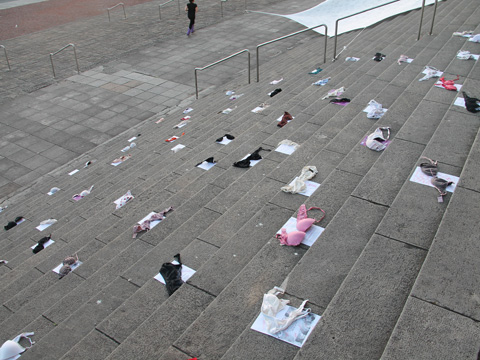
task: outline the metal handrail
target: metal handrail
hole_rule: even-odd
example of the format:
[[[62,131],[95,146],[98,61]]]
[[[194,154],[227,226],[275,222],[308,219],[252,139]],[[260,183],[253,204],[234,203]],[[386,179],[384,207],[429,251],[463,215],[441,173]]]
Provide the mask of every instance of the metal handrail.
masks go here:
[[[53,76],[56,77],[53,61],[53,56],[57,54],[62,51],[68,47],[72,47],[74,52],[75,59],[77,68],[77,72],[78,74],[80,73],[78,61],[76,51],[75,45],[72,43],[70,43],[57,51],[54,53],[50,53],[50,58],[53,72]]]
[[[251,71],[251,59],[250,52],[247,48],[236,53],[230,55],[225,58],[224,58],[201,68],[195,68],[194,72],[195,80],[196,95],[196,99],[198,99],[198,88],[197,71],[201,71],[223,62],[243,53],[247,52],[248,54],[248,82],[250,85],[251,81],[251,75],[250,77]]]
[[[395,0],[387,3],[382,4],[365,10],[359,12],[343,17],[336,20],[335,27],[335,33],[334,38],[335,36],[334,43],[334,54],[333,61],[337,60],[336,59],[337,40],[338,28],[338,24],[340,20],[343,20],[347,18],[352,17],[371,10],[388,5],[392,3],[400,1],[401,0]]]
[[[224,17],[223,12],[223,3],[228,1],[226,0],[220,0],[221,8],[221,17]]]
[[[417,39],[417,41],[420,40],[421,30],[422,25],[423,21],[424,12],[425,4],[425,0],[423,0],[422,3],[421,17],[420,21],[418,34]],[[435,19],[438,2],[438,0],[435,0],[435,4],[433,16],[430,30],[429,35],[432,35],[433,31],[434,21]]]
[[[161,7],[170,3],[176,0],[170,0],[164,3],[160,4],[159,5],[159,19],[161,19]],[[179,16],[181,12],[180,7],[180,0],[178,0],[178,14]]]
[[[4,52],[7,63],[9,71],[11,70],[10,64],[9,61],[7,54],[7,52],[5,46],[1,45],[0,44],[0,48],[3,48],[4,50]]]
[[[124,14],[124,19],[128,18],[127,17],[126,14],[125,7],[124,3],[119,3],[110,8],[107,8],[108,18],[110,23],[110,10],[112,10],[117,7],[120,6],[122,6]]]
[[[326,62],[327,42],[327,37],[328,29],[326,24],[323,24],[305,29],[286,35],[257,45],[256,50],[256,64],[257,82],[259,82],[259,48],[266,45],[285,39],[302,33],[319,27],[325,27],[325,35],[324,56],[324,63]]]

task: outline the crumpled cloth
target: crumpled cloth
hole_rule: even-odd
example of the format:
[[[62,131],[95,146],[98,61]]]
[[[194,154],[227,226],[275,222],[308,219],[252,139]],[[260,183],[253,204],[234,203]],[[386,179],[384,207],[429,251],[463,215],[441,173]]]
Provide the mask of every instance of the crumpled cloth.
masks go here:
[[[366,109],[365,110],[367,113],[367,118],[374,119],[378,119],[380,118],[386,113],[387,109],[383,108],[382,105],[374,100],[370,100]]]
[[[345,91],[345,89],[346,88],[342,87],[337,89],[332,89],[328,91],[328,93],[321,99],[326,99],[330,97],[334,97],[341,96]]]
[[[422,73],[426,75],[422,78],[418,80],[421,81],[427,80],[434,77],[439,77],[443,75],[443,72],[442,72],[435,68],[427,65],[426,67],[425,65],[425,69]]]
[[[121,198],[117,199],[114,203],[116,204],[116,210],[121,208],[122,207],[129,201],[133,199],[134,199],[134,197],[131,193],[131,190],[128,190],[126,194],[124,194]]]
[[[278,143],[277,147],[281,145],[284,145],[293,146],[296,151],[300,146],[300,145],[294,142],[287,139],[286,139],[284,140],[283,140]]]
[[[173,207],[170,207],[160,212],[152,214],[149,218],[143,221],[139,224],[134,225],[133,228],[133,234],[132,238],[136,238],[136,237],[139,232],[146,231],[150,230],[151,222],[154,221],[158,220],[162,220],[165,218],[165,214],[169,212],[169,211],[173,211]]]
[[[314,166],[305,166],[302,170],[300,176],[297,177],[294,181],[292,185],[286,185],[282,187],[281,188],[282,191],[294,194],[299,193],[305,190],[306,186],[305,181],[312,179],[318,172],[317,168]]]

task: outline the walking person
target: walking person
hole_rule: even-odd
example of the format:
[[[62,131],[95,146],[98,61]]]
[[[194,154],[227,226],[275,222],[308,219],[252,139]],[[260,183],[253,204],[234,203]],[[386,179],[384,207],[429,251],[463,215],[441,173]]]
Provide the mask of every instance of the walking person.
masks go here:
[[[185,10],[190,21],[189,27],[187,32],[187,36],[194,32],[194,29],[195,17],[197,9],[198,9],[197,4],[194,3],[195,0],[189,0],[189,3],[186,4]]]

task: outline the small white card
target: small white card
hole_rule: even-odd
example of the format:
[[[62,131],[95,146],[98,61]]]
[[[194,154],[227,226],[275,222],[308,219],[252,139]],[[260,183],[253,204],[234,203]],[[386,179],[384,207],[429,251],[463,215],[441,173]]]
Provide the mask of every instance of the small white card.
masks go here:
[[[127,140],[129,141],[127,142],[131,142],[137,139],[137,137],[135,136],[133,137]]]
[[[306,316],[295,321],[286,329],[275,334],[272,334],[267,331],[267,325],[263,315],[261,312],[253,324],[252,323],[251,329],[256,331],[273,337],[298,347],[302,347],[317,324],[321,317],[321,316],[311,313]],[[291,312],[297,308],[288,305],[276,314],[276,319],[283,319],[287,317],[286,314]]]
[[[230,142],[234,140],[231,140],[225,137],[223,137],[222,141],[218,142],[219,144],[226,145],[230,143]]]
[[[79,261],[72,265],[71,266],[72,271],[76,269],[78,267],[84,263],[80,261]],[[61,263],[56,267],[55,267],[52,271],[58,274],[60,270],[63,265],[63,263]]]
[[[306,189],[301,192],[298,193],[298,194],[309,197],[310,196],[316,191],[321,184],[319,183],[314,182],[310,181],[305,181],[306,187]],[[295,181],[298,177],[296,177],[289,185],[292,187]]]
[[[36,228],[37,230],[42,231],[51,226],[52,225],[54,224],[41,224],[43,225],[38,225]]]
[[[204,160],[201,164],[197,165],[197,167],[202,169],[207,170],[211,169],[212,167],[216,165],[216,163],[212,163],[205,161]]]
[[[281,144],[274,150],[277,152],[284,153],[282,154],[290,155],[294,153],[296,149],[295,146],[283,144]]]
[[[431,179],[432,177],[427,175],[422,172],[420,167],[416,167],[415,171],[410,179],[410,181],[418,183],[432,187],[434,187],[431,183]],[[453,181],[453,184],[447,187],[446,191],[453,193],[459,181],[459,177],[439,172],[438,171],[437,176],[437,177],[449,181]]]
[[[51,238],[50,240],[43,244],[44,249],[53,244],[54,242]],[[32,246],[31,245],[31,249],[33,249],[38,245],[36,244]]]
[[[454,105],[466,108],[465,101],[465,99],[461,97],[457,97],[454,103]]]
[[[80,171],[77,169],[74,170],[67,174],[71,176]]]
[[[185,148],[185,146],[181,144],[177,144],[179,145],[174,146],[171,150],[175,153],[180,150],[184,148]]]
[[[181,277],[184,282],[185,282],[194,275],[196,271],[183,264],[182,265],[182,275]],[[154,278],[156,280],[162,283],[163,284],[165,284],[165,281],[163,277],[159,272]],[[173,262],[174,264],[178,264],[179,263]]]
[[[305,238],[304,239],[301,243],[308,246],[312,246],[318,238],[323,232],[324,228],[317,225],[312,225],[306,232]],[[286,229],[287,233],[294,231],[298,231],[296,226],[297,222],[297,218],[292,217],[281,227]],[[281,228],[277,233],[277,234],[281,234]]]
[[[261,159],[259,160],[250,160],[250,167],[252,167],[256,165],[257,163],[261,161]],[[242,160],[243,160],[250,156],[252,154],[248,154],[241,159]]]

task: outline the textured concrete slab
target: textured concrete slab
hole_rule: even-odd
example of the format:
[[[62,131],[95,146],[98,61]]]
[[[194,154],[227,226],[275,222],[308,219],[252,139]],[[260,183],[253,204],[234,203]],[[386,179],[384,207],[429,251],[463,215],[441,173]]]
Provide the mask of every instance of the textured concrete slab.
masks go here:
[[[187,284],[184,285],[167,300],[155,310],[152,309],[152,315],[136,329],[132,335],[113,351],[107,359],[146,359],[159,358],[173,343],[177,338],[179,333],[185,331],[188,327],[205,309],[214,299],[213,296]]]
[[[461,188],[457,188],[449,204],[449,210],[445,216],[439,228],[427,258],[411,294],[416,297],[435,304],[478,321],[480,317],[478,294],[479,292],[474,260],[477,256],[477,248],[473,245],[477,238],[479,225],[477,219],[470,214],[478,213],[479,202],[477,201],[480,197],[477,192]]]
[[[459,185],[465,188],[480,192],[480,187],[477,180],[480,172],[480,141],[478,135],[473,144],[464,167]]]
[[[401,312],[417,273],[421,266],[425,255],[425,251],[374,234],[325,312],[310,337],[307,345],[300,350],[295,359],[307,359],[313,357],[321,351],[322,355],[327,358],[345,358],[366,359],[379,358],[383,351],[392,330]]]
[[[409,297],[404,310],[381,357],[382,360],[392,359],[421,358],[426,360],[442,358],[446,359],[469,358],[474,359],[478,352],[478,338],[480,330],[477,323],[473,320],[438,306],[413,297]],[[424,341],[418,341],[420,336]]]
[[[86,336],[60,359],[103,359],[111,353],[118,345],[116,342],[96,330],[93,330]]]

